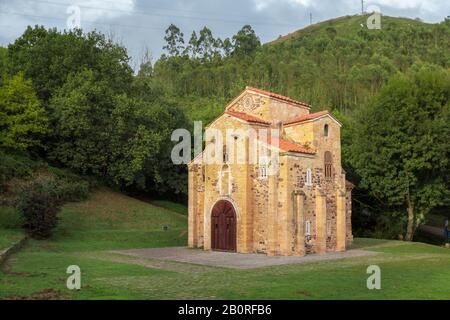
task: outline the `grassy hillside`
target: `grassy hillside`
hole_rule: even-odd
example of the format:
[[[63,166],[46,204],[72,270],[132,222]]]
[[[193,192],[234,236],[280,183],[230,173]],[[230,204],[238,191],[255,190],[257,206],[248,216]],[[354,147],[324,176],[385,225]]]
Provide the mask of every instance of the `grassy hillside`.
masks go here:
[[[234,97],[247,85],[275,91],[312,104],[313,111],[323,109],[338,110],[350,113],[372,98],[392,75],[426,64],[433,64],[446,68],[450,68],[450,20],[437,24],[430,24],[411,19],[382,16],[382,30],[370,30],[366,28],[367,16],[347,16],[322,22],[302,29],[263,45],[252,54],[244,58],[233,56],[210,62],[201,62],[193,58],[181,57],[159,60],[155,67],[154,81],[173,95],[175,100],[185,107],[192,120],[200,120],[209,121],[222,111],[226,101]]]
[[[185,244],[187,240],[187,217],[160,207],[153,206],[143,202],[115,192],[103,190],[94,192],[87,201],[69,204],[64,207],[59,225],[52,240],[39,242],[40,247],[50,246],[53,250],[67,252],[135,248],[172,246]]]
[[[14,229],[4,229],[0,228],[0,252],[8,248],[14,244],[22,239],[24,235],[24,231],[23,233],[22,230]]]
[[[88,201],[66,205],[61,216],[61,224],[52,240],[44,241],[30,241],[24,250],[14,256],[0,273],[0,299],[38,298],[43,299],[263,299],[404,299],[450,299],[450,250],[425,244],[371,239],[356,239],[354,247],[376,252],[380,255],[298,265],[279,266],[252,270],[234,270],[124,256],[111,252],[112,249],[119,249],[186,245],[187,217],[113,192],[103,190],[95,192]],[[367,267],[373,264],[379,265],[382,271],[382,291],[371,291],[366,288]],[[65,284],[67,277],[66,270],[69,265],[79,265],[82,273],[82,289],[78,291],[67,290]],[[168,232],[162,229],[168,225]]]
[[[348,37],[356,35],[366,24],[369,15],[357,15],[353,16],[345,16],[320,22],[314,24],[288,34],[268,43],[267,45],[273,45],[283,43],[283,42],[306,36],[315,36],[326,35],[326,29],[330,27],[335,28],[338,33],[347,35]],[[430,27],[434,24],[429,24],[421,21],[408,18],[383,16],[382,19],[382,29],[391,30],[395,28],[401,28],[408,27],[419,28],[428,26]]]

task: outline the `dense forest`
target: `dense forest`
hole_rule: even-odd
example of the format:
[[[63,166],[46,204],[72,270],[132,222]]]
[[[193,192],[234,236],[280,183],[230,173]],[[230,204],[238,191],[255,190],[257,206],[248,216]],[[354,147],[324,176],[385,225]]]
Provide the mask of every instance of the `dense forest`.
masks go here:
[[[229,39],[218,39],[207,26],[186,36],[176,25],[169,26],[165,35],[165,54],[153,63],[145,54],[138,70],[132,70],[126,49],[97,32],[84,33],[80,30],[66,32],[40,27],[28,27],[24,34],[6,48],[0,48],[0,186],[8,192],[8,182],[15,178],[30,176],[38,163],[67,170],[81,178],[92,179],[129,193],[142,193],[185,201],[187,188],[186,168],[173,165],[170,160],[171,132],[176,128],[191,128],[195,119],[207,123],[222,112],[225,104],[248,85],[277,92],[311,104],[314,110],[329,109],[343,122],[343,159],[348,178],[356,185],[354,197],[354,222],[357,234],[393,237],[403,233],[410,240],[416,226],[425,221],[427,215],[434,210],[445,211],[450,207],[449,137],[450,133],[450,19],[438,24],[427,24],[417,20],[383,17],[381,30],[368,30],[365,26],[366,16],[350,16],[316,24],[263,45],[251,26],[245,26]]]

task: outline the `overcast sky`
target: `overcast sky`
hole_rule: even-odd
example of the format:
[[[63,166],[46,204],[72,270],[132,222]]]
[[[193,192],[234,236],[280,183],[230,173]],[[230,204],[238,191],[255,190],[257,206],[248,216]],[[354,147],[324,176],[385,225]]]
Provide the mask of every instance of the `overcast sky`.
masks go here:
[[[214,35],[223,38],[230,37],[246,24],[251,24],[262,41],[266,42],[309,25],[311,12],[314,22],[321,21],[340,16],[357,14],[361,12],[361,0],[211,0],[52,0],[0,0],[0,45],[5,46],[23,33],[26,26],[38,24],[47,27],[67,28],[68,19],[73,23],[77,23],[76,14],[77,9],[70,6],[79,6],[81,27],[85,30],[97,29],[108,34],[114,34],[115,38],[127,47],[131,56],[137,61],[147,47],[155,59],[162,53],[164,31],[171,22],[182,28],[187,41],[193,29],[197,30],[206,25],[213,31]],[[366,8],[372,5],[378,6],[384,15],[409,17],[414,18],[419,17],[427,22],[439,22],[450,14],[450,0],[365,0]]]

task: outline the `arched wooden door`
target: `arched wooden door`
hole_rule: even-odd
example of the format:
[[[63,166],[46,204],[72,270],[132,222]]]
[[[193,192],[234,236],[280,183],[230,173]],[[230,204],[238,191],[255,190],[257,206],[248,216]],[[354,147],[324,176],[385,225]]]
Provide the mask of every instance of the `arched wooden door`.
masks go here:
[[[225,200],[217,201],[212,210],[211,221],[211,246],[212,250],[229,251],[236,252],[236,213],[233,206],[230,202]]]

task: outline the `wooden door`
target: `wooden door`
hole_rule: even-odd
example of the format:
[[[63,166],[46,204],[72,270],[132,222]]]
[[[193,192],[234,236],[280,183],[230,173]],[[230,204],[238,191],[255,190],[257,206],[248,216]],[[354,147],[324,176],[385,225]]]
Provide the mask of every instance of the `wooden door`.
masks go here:
[[[211,244],[212,250],[229,251],[236,252],[236,214],[233,206],[230,202],[225,200],[221,200],[214,206],[212,210],[211,223]]]

